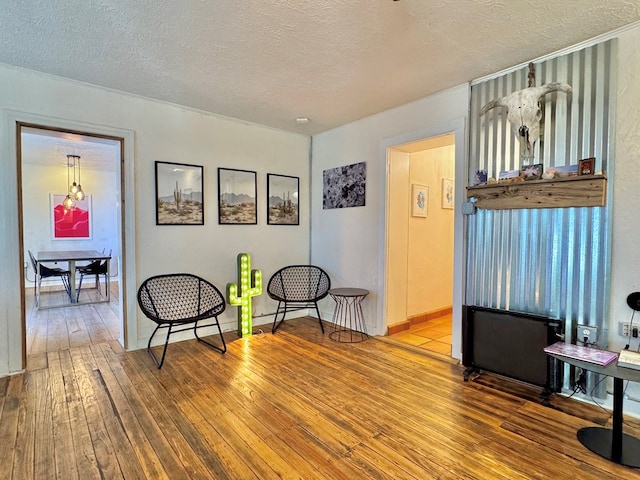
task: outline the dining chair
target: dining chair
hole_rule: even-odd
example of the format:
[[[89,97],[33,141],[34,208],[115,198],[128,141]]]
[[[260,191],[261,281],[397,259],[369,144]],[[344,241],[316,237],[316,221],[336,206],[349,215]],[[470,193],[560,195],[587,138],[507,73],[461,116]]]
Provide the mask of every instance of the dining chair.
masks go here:
[[[40,262],[38,275],[38,262],[35,258],[32,252],[28,250],[29,257],[35,274],[34,281],[34,297],[37,307],[38,301],[37,291],[40,291],[42,280],[46,278],[52,278],[57,277],[61,279],[69,300],[71,301],[70,276],[69,270],[57,268],[48,267],[41,263]]]
[[[86,265],[76,267],[76,272],[80,274],[79,282],[76,295],[76,303],[78,300],[80,295],[83,279],[85,275],[95,275],[96,283],[96,288],[100,294],[100,275],[104,276],[105,289],[108,288],[107,275],[109,274],[108,269],[108,258],[103,260],[95,260]],[[112,250],[109,250],[109,259],[111,258]],[[105,296],[108,294],[105,290]]]

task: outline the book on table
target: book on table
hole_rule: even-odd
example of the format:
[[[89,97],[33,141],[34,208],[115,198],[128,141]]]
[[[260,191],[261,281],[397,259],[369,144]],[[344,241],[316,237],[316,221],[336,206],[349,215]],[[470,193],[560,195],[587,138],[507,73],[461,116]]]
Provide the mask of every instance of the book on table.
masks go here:
[[[578,345],[563,343],[565,342],[557,342],[544,348],[544,352],[551,354],[595,364],[601,366],[605,366],[617,359],[618,353]]]
[[[629,350],[623,349],[620,353],[618,359],[617,365],[620,367],[629,368],[633,369],[640,370],[640,352]]]

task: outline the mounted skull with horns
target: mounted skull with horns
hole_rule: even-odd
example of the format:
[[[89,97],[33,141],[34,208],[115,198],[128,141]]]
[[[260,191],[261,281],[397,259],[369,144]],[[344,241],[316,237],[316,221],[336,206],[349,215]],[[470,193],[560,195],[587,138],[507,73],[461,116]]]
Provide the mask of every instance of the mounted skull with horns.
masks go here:
[[[496,107],[506,107],[508,111],[507,118],[515,135],[520,144],[520,157],[524,163],[532,162],[534,156],[533,147],[540,134],[540,122],[542,114],[539,102],[542,97],[551,92],[560,91],[571,93],[571,85],[555,82],[536,87],[528,87],[487,103],[481,110],[480,115],[484,115],[488,111]]]

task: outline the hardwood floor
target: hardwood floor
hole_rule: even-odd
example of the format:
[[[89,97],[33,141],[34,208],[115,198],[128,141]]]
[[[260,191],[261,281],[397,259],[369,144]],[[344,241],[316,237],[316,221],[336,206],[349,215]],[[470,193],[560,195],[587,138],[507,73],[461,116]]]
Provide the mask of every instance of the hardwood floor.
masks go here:
[[[548,479],[640,479],[640,471],[616,465],[586,450],[575,437],[578,428],[608,421],[608,412],[568,399],[553,397],[554,409],[539,404],[530,390],[520,385],[511,391],[501,388],[499,380],[463,382],[461,366],[373,338],[359,344],[339,344],[320,334],[316,319],[287,320],[275,335],[264,332],[242,340],[228,333],[228,352],[222,355],[193,340],[170,344],[164,368],[157,371],[146,351],[123,352],[116,340],[92,333],[95,322],[85,318],[84,306],[73,313],[62,311],[46,315],[47,330],[69,332],[69,342],[33,342],[31,354],[45,358],[23,374],[0,379],[0,479],[8,479],[264,479]],[[625,421],[625,430],[640,435],[638,422]],[[31,328],[45,328],[36,321]]]

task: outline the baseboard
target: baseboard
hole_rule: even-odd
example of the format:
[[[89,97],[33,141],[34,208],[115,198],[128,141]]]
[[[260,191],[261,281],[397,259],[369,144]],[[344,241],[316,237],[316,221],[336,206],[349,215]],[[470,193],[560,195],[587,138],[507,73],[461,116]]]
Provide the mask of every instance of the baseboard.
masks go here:
[[[410,329],[411,327],[424,322],[452,314],[452,306],[451,306],[411,316],[407,320],[388,326],[388,331],[387,335],[391,335],[405,331]]]

